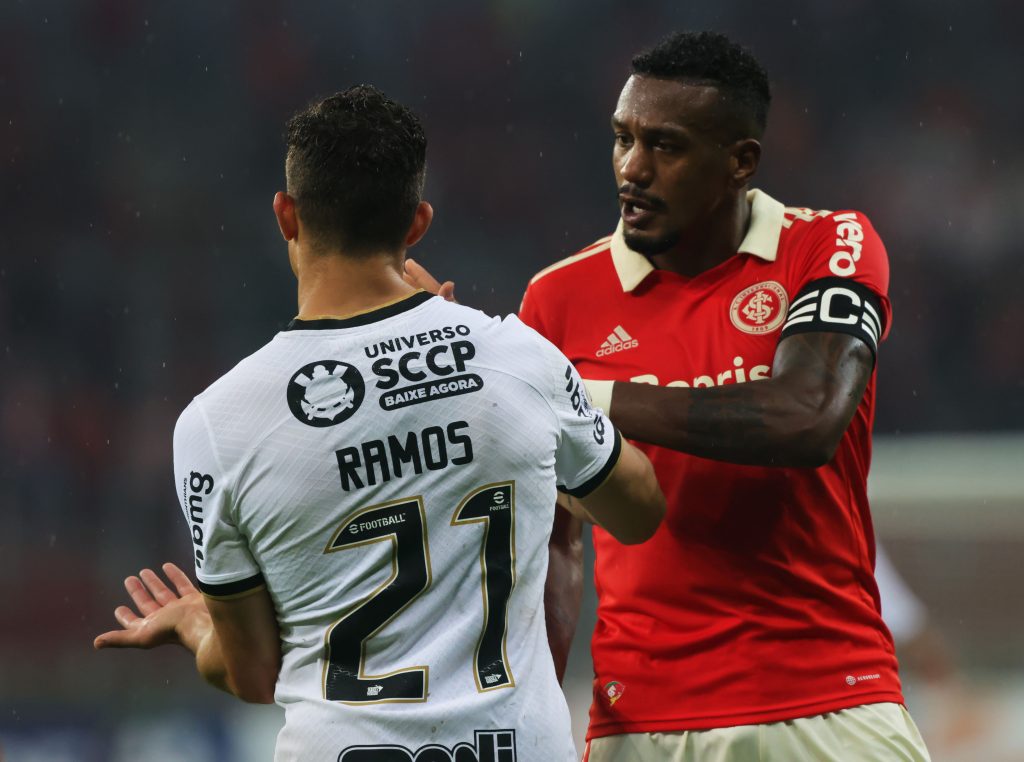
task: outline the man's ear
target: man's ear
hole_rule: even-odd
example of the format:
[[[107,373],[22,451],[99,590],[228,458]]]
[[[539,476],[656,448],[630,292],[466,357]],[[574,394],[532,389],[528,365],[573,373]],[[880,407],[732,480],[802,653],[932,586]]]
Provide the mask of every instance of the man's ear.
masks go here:
[[[419,241],[424,236],[432,221],[434,212],[432,206],[425,201],[421,201],[417,206],[412,223],[405,238],[405,246],[410,247]]]
[[[758,170],[761,154],[761,144],[755,139],[744,139],[735,143],[731,148],[730,167],[733,184],[738,188],[747,185],[752,179]]]
[[[287,193],[278,191],[275,195],[273,202],[273,209],[283,238],[287,241],[292,241],[298,237],[298,223],[294,198]]]

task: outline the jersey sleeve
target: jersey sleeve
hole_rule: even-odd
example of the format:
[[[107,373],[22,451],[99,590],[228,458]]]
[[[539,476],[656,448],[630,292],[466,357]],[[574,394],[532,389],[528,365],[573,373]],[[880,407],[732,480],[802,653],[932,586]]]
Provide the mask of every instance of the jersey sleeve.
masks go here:
[[[552,324],[544,310],[543,290],[535,279],[528,286],[523,298],[518,316],[520,321],[541,335],[542,352],[547,362],[551,377],[549,402],[555,414],[559,430],[555,469],[559,490],[578,498],[585,497],[602,484],[616,464],[621,450],[621,436],[601,410],[592,406],[582,379],[572,364],[557,347],[559,339]]]
[[[527,287],[520,306],[518,316],[521,321],[550,341],[554,342],[556,338],[551,335],[551,328],[544,319],[542,300],[538,290],[532,281]]]
[[[790,305],[779,340],[798,333],[811,332],[839,332],[855,336],[863,341],[876,354],[879,343],[888,335],[892,317],[888,295],[889,281],[888,257],[882,241],[868,219],[861,212],[845,211],[833,213],[814,223],[816,230],[808,231],[806,244],[802,248],[796,276],[796,293]]]
[[[251,554],[246,540],[237,525],[225,474],[215,452],[208,425],[198,402],[194,400],[180,417],[174,432],[174,472],[179,501],[190,533],[199,588],[205,594],[216,597],[230,597],[247,592],[264,584],[263,576]]]
[[[551,403],[559,428],[555,467],[558,489],[577,498],[586,497],[604,482],[617,462],[621,451],[621,435],[600,410],[591,406],[582,379],[567,358],[551,346],[553,367],[553,392]]]

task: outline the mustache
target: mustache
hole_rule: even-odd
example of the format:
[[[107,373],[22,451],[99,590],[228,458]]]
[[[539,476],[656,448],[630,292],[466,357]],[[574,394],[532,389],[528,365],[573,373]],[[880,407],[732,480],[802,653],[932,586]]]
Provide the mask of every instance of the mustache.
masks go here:
[[[650,206],[652,210],[663,210],[667,207],[665,201],[661,198],[644,190],[633,184],[626,183],[619,187],[618,191],[618,195],[620,199],[625,196],[643,203]]]

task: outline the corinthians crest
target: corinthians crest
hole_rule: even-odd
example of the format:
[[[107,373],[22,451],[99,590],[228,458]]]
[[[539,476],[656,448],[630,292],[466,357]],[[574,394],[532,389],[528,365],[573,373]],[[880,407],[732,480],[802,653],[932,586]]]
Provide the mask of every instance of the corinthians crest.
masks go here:
[[[362,403],[365,391],[364,382],[358,370],[350,364],[338,361],[324,360],[308,364],[294,374],[288,384],[287,397],[289,408],[297,419],[310,426],[321,427],[333,426],[351,417]]]
[[[772,332],[784,322],[789,306],[788,297],[784,288],[776,281],[765,281],[749,287],[740,292],[733,300],[730,307],[730,318],[733,325],[743,332],[756,335]]]

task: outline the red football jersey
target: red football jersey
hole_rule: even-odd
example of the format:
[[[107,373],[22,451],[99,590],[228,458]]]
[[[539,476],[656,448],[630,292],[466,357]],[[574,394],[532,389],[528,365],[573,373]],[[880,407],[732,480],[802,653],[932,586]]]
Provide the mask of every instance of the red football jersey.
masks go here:
[[[874,538],[866,490],[875,402],[874,374],[832,461],[821,468],[753,467],[717,462],[638,442],[653,463],[669,504],[665,522],[653,539],[639,546],[623,546],[599,528],[593,529],[599,618],[593,636],[594,694],[588,738],[622,733],[690,730],[779,721],[877,702],[903,702],[892,638],[882,620],[874,574]],[[627,248],[620,232],[537,274],[527,289],[519,316],[563,350],[585,378],[697,387],[754,382],[768,377],[781,334],[809,330],[859,330],[873,351],[890,323],[887,255],[877,234],[862,213],[787,208],[762,192],[752,190],[750,228],[736,256],[693,278],[655,269],[645,257]],[[862,321],[836,305],[868,303]]]

